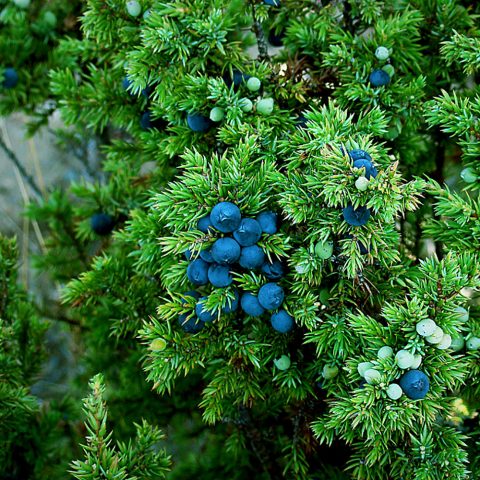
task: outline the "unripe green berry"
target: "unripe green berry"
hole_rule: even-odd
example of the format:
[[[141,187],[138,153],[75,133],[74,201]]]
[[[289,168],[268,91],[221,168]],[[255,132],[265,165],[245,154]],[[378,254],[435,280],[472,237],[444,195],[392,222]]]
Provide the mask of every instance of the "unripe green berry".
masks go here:
[[[291,363],[290,359],[287,355],[283,355],[277,359],[273,361],[275,365],[278,369],[283,371],[288,369],[290,367]]]
[[[460,335],[452,338],[452,342],[450,348],[455,352],[461,351],[464,348],[465,344],[464,336]]]
[[[429,337],[427,336],[433,335],[437,327],[436,323],[431,319],[426,319],[421,321],[416,324],[416,330],[418,334],[424,337]]]
[[[370,182],[369,181],[366,177],[362,176],[360,176],[355,182],[355,187],[360,191],[366,191]]]
[[[337,376],[339,371],[339,370],[337,366],[325,365],[322,371],[322,375],[326,380],[331,379]]]
[[[405,350],[401,350],[399,351],[398,351],[395,357],[396,364],[397,364],[399,368],[403,369],[407,369],[411,367],[414,362],[414,356],[409,351]]]
[[[386,72],[390,77],[391,79],[395,74],[395,69],[391,64],[387,64],[382,67],[382,70]]]
[[[252,111],[253,107],[253,104],[251,100],[245,97],[239,100],[239,104],[240,108],[243,112],[248,112]]]
[[[257,112],[263,115],[269,115],[273,112],[274,106],[274,102],[273,98],[264,98],[257,101],[256,106]]]
[[[439,327],[437,327],[432,335],[426,337],[426,341],[431,344],[439,344],[442,340],[444,334],[443,330]]]
[[[474,351],[480,349],[480,338],[473,336],[475,337],[470,337],[466,342],[466,344],[467,350]]]
[[[153,340],[150,345],[150,350],[155,351],[162,351],[166,349],[167,343],[164,338],[157,338]]]
[[[374,367],[373,363],[369,362],[362,362],[357,366],[357,370],[360,376],[363,377],[364,377],[366,371],[373,368]]]
[[[210,112],[209,116],[211,120],[215,122],[219,122],[223,119],[225,115],[225,111],[222,108],[218,107],[214,107]]]
[[[247,87],[250,91],[254,92],[258,91],[261,87],[261,81],[256,77],[250,77],[247,82]]]
[[[369,369],[365,371],[364,377],[368,384],[375,384],[379,383],[381,379],[381,375],[380,372],[374,369]]]
[[[319,298],[320,302],[324,305],[327,305],[329,300],[331,296],[329,290],[325,288],[320,291]]]
[[[415,356],[414,354],[414,359],[412,364],[410,368],[412,369],[416,369],[421,365],[422,361],[422,357],[420,354],[416,354]]]
[[[13,0],[13,2],[17,7],[25,9],[29,7],[31,2],[29,1],[31,0]]]
[[[331,242],[318,242],[315,246],[314,251],[316,255],[320,258],[324,260],[326,260],[332,257],[333,253],[333,243]]]
[[[46,25],[47,25],[52,28],[54,28],[57,24],[57,19],[56,15],[52,12],[50,11],[46,11],[43,15],[43,19]]]
[[[386,392],[388,397],[393,400],[397,400],[403,395],[403,391],[399,385],[395,383],[391,383],[388,387]]]
[[[129,0],[126,4],[126,8],[129,15],[133,17],[138,17],[141,13],[142,9],[140,3],[136,0]]]
[[[452,341],[452,337],[448,334],[444,334],[440,343],[437,344],[437,348],[441,350],[445,350],[449,348],[450,348]]]
[[[383,359],[390,358],[393,354],[393,350],[391,347],[387,346],[384,346],[379,349],[377,354],[378,358]]]
[[[143,15],[143,19],[146,20],[151,14],[152,13],[150,9],[147,9],[144,13]]]
[[[458,316],[459,320],[463,322],[467,322],[469,319],[469,313],[465,308],[461,307],[456,307],[454,310],[455,314]]]
[[[390,55],[389,49],[383,46],[378,46],[375,52],[375,55],[377,59],[383,61],[388,59]]]
[[[478,176],[473,169],[474,168],[467,167],[461,171],[460,175],[463,181],[467,183],[475,183],[479,178]]]

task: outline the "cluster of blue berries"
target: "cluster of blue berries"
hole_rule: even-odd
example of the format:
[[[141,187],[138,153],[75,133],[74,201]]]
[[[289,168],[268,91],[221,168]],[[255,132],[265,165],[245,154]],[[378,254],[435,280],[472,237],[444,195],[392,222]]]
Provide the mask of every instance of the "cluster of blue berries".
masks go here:
[[[194,286],[199,287],[209,284],[217,288],[225,288],[233,284],[232,270],[236,268],[247,270],[259,270],[270,281],[262,286],[256,295],[250,292],[239,292],[234,290],[235,299],[223,308],[222,313],[230,313],[237,310],[239,306],[248,316],[257,317],[268,311],[275,311],[271,316],[272,327],[278,332],[286,333],[294,327],[294,320],[286,311],[280,308],[284,300],[284,290],[276,281],[280,280],[284,273],[284,266],[279,260],[269,261],[261,247],[256,244],[263,234],[271,235],[277,233],[277,214],[270,211],[261,212],[256,218],[242,218],[240,210],[236,205],[230,202],[220,202],[212,209],[211,213],[198,221],[197,228],[205,234],[212,234],[216,231],[224,235],[216,240],[211,247],[201,251],[198,258],[192,260],[187,268],[187,277]],[[204,304],[208,297],[202,297],[196,292],[186,292],[197,299],[195,310],[196,317],[186,321],[187,316],[180,316],[179,321],[186,331],[194,332],[203,327],[202,323],[213,321],[216,315],[206,309]],[[191,251],[184,252],[188,260],[191,260]]]
[[[370,178],[374,178],[378,175],[378,171],[373,164],[371,156],[366,151],[359,149],[353,149],[347,153],[352,160],[354,168],[361,168],[365,169],[365,174],[359,177],[355,183],[358,190],[365,191],[368,187]],[[357,227],[365,225],[368,221],[371,215],[370,209],[365,206],[354,208],[352,204],[348,204],[343,210],[343,216],[345,220],[349,225]]]
[[[385,86],[389,84],[393,75],[395,71],[393,66],[389,63],[386,63],[382,68],[376,69],[370,74],[369,79],[370,84],[374,87],[378,87]],[[381,62],[388,62],[391,52],[391,50],[383,46],[379,46],[375,52],[375,57]]]

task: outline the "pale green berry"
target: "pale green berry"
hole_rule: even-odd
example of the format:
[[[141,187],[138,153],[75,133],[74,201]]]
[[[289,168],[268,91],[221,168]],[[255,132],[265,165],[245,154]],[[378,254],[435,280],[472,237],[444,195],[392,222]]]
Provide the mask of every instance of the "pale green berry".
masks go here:
[[[148,9],[144,12],[143,17],[144,21],[145,20],[149,17],[150,17],[152,12],[150,11],[152,10]]]
[[[314,251],[316,255],[320,258],[324,260],[331,258],[333,254],[333,243],[331,242],[318,242],[315,246]]]
[[[395,361],[399,368],[403,369],[407,369],[411,367],[414,362],[414,356],[409,351],[405,350],[399,350],[395,356]]]
[[[443,330],[439,327],[437,327],[432,335],[426,337],[426,341],[431,344],[439,344],[442,340],[444,334]]]
[[[253,108],[253,104],[251,100],[245,97],[239,100],[239,104],[240,108],[243,112],[250,112]]]
[[[373,363],[369,362],[362,362],[357,366],[357,370],[360,376],[363,377],[364,377],[366,371],[373,368]]]
[[[452,337],[448,334],[444,334],[442,338],[441,342],[436,345],[438,349],[443,350],[450,348],[452,341]]]
[[[225,114],[225,110],[219,107],[214,107],[210,112],[209,116],[212,121],[216,122],[220,122],[224,118]]]
[[[475,337],[470,337],[466,342],[466,346],[468,350],[473,351],[480,349],[480,338],[473,336]]]
[[[257,101],[256,106],[257,112],[263,115],[269,115],[273,112],[274,106],[274,102],[273,98],[264,98]]]
[[[322,375],[326,380],[331,379],[337,376],[339,371],[339,370],[337,366],[325,365],[322,371]]]
[[[379,383],[381,379],[381,375],[380,372],[374,369],[369,369],[365,371],[364,376],[364,377],[368,384],[375,384]]]
[[[258,91],[261,87],[261,81],[256,77],[250,77],[247,82],[247,87],[250,91],[254,92]]]
[[[392,78],[394,76],[395,72],[395,69],[391,64],[387,64],[383,66],[382,69],[384,71]]]
[[[360,176],[355,182],[355,187],[360,191],[366,191],[370,182],[369,181],[366,177],[362,176]]]
[[[138,17],[141,13],[142,10],[139,2],[135,0],[131,0],[126,3],[126,7],[128,14],[132,16],[133,17]]]
[[[44,21],[49,27],[54,28],[57,24],[57,19],[56,15],[52,12],[50,11],[46,11],[43,16],[43,19]]]
[[[467,322],[469,319],[469,313],[465,308],[461,307],[456,307],[454,310],[455,313],[460,321],[465,322]]]
[[[391,383],[388,387],[386,392],[388,397],[393,400],[397,400],[403,395],[403,391],[399,385],[395,383]]]
[[[463,336],[459,335],[452,338],[452,342],[450,348],[455,352],[461,351],[463,349],[465,345],[465,341]]]
[[[460,174],[461,178],[467,183],[475,183],[479,178],[478,176],[473,169],[473,168],[468,167],[464,169],[463,169]]]
[[[389,49],[383,46],[378,46],[375,52],[375,55],[377,59],[383,61],[388,59],[390,55]]]
[[[412,364],[410,368],[412,369],[416,369],[421,365],[422,361],[423,360],[421,355],[420,354],[416,354],[415,356],[414,354],[414,359]]]
[[[416,330],[418,334],[424,337],[428,337],[434,333],[437,327],[436,323],[431,319],[426,319],[421,321],[416,324]]]
[[[386,359],[391,357],[393,354],[393,350],[391,347],[387,346],[384,346],[379,349],[377,354],[378,358],[382,359]]]
[[[30,6],[31,1],[29,0],[13,0],[13,2],[17,7],[26,9],[27,8]]]
[[[287,355],[283,355],[277,359],[273,361],[276,367],[280,370],[286,370],[290,367],[291,363],[290,359]]]
[[[322,289],[319,294],[319,298],[320,302],[324,305],[327,305],[329,300],[331,296],[329,290],[327,289]]]
[[[167,343],[164,338],[157,338],[153,340],[150,345],[150,350],[155,351],[162,351],[166,349]]]

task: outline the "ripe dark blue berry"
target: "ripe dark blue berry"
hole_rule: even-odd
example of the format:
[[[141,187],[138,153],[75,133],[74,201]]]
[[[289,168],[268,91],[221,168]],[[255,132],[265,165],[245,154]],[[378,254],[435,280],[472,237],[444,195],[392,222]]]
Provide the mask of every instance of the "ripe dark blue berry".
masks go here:
[[[242,248],[239,260],[239,265],[243,268],[247,269],[252,270],[260,268],[263,264],[265,260],[265,254],[261,248],[255,244],[251,246]]]
[[[246,247],[250,246],[255,245],[260,238],[262,233],[262,229],[258,221],[254,219],[248,218],[243,218],[238,228],[234,231],[233,235],[235,239],[242,247]]]
[[[178,316],[178,324],[182,327],[185,332],[190,333],[196,333],[203,329],[204,323],[200,322],[195,315],[187,320],[189,314],[185,313]],[[192,297],[195,299],[200,299],[200,294],[195,291],[187,291],[184,295],[184,297]],[[187,304],[188,300],[182,297],[181,302],[183,304]]]
[[[210,214],[198,220],[197,225],[197,229],[203,232],[204,233],[209,233],[209,228],[210,230],[213,226],[210,218]]]
[[[239,87],[242,83],[247,81],[251,76],[247,74],[245,74],[240,71],[236,69],[234,69],[231,76],[228,72],[223,76],[223,78],[227,86],[229,87],[233,84],[235,88]]]
[[[356,168],[365,168],[365,176],[368,180],[371,177],[375,178],[378,174],[378,172],[372,162],[367,159],[359,159],[354,161],[353,166]]]
[[[188,265],[187,270],[187,277],[192,284],[197,286],[206,285],[208,282],[208,272],[209,264],[201,259],[195,259]]]
[[[276,47],[280,47],[283,46],[283,39],[285,38],[286,32],[283,28],[280,32],[276,33],[275,34],[275,30],[271,29],[268,35],[268,40],[271,45]]]
[[[241,252],[241,248],[235,240],[231,238],[226,237],[216,240],[211,249],[211,253],[214,260],[216,262],[223,265],[232,264],[238,261]]]
[[[263,0],[264,4],[265,4],[270,6],[279,7],[281,3],[280,0]]]
[[[271,211],[266,211],[260,213],[256,218],[260,225],[263,233],[270,234],[275,234],[277,231],[277,218],[278,218],[276,213]]]
[[[229,233],[234,231],[240,226],[241,220],[241,213],[239,208],[234,204],[230,202],[220,202],[213,208],[210,217],[213,226],[218,230],[223,233]]]
[[[198,299],[202,296],[199,293],[193,290],[192,290],[185,292],[183,295],[183,297],[192,297],[196,299]],[[182,298],[181,297],[181,302],[182,304],[186,304],[188,301],[188,299]]]
[[[126,75],[122,81],[122,88],[130,93],[129,88],[132,83]]]
[[[421,371],[417,370],[408,370],[400,379],[399,384],[403,391],[407,397],[414,400],[421,399],[425,398],[429,390],[429,386],[430,386],[428,377]]]
[[[251,293],[247,292],[242,295],[241,300],[241,307],[244,312],[248,315],[253,317],[257,317],[263,314],[265,310],[260,304],[257,296],[256,296]]]
[[[19,77],[17,72],[14,68],[10,67],[9,67],[4,70],[4,73],[2,85],[4,88],[9,89],[13,88],[17,85],[19,81]]]
[[[163,129],[165,126],[165,122],[161,119],[154,119],[152,118],[152,114],[150,111],[146,111],[141,115],[140,120],[140,125],[143,130],[147,131],[152,129],[155,128],[159,130]]]
[[[357,160],[367,160],[371,162],[372,160],[371,156],[365,151],[361,149],[353,149],[348,152],[348,154],[352,161],[354,162]]]
[[[293,317],[289,315],[286,311],[282,309],[276,313],[272,314],[271,319],[271,324],[273,328],[277,331],[281,333],[287,333],[292,330],[294,325],[294,321]]]
[[[115,224],[115,219],[111,215],[104,213],[97,213],[91,216],[90,223],[91,227],[94,232],[99,235],[104,236],[109,234],[113,231]]]
[[[307,128],[307,119],[303,114],[299,114],[295,122],[296,127],[302,129]]]
[[[204,305],[207,299],[207,297],[201,297],[198,301],[195,308],[195,312],[200,321],[204,322],[206,323],[211,322],[217,317],[214,313],[207,310]]]
[[[370,211],[367,207],[363,206],[359,207],[356,210],[351,204],[343,209],[343,216],[345,220],[349,225],[354,226],[361,226],[365,225],[368,221],[371,215]]]
[[[209,130],[212,125],[210,118],[200,114],[188,114],[187,117],[187,123],[190,129],[195,132],[205,132]]]
[[[222,312],[225,313],[231,313],[236,311],[237,310],[240,303],[240,296],[239,292],[235,288],[234,293],[234,299],[232,300],[227,300],[225,307],[223,307]]]
[[[261,270],[264,275],[270,280],[279,280],[283,276],[284,272],[284,268],[282,262],[278,260],[274,260],[273,262],[265,262],[262,266]]]
[[[258,293],[258,301],[262,307],[268,310],[272,310],[276,309],[283,303],[284,297],[284,292],[282,288],[278,284],[274,283],[267,283],[261,287]]]
[[[208,263],[214,263],[214,261],[213,257],[211,253],[211,249],[209,247],[208,249],[202,250],[200,253],[200,258],[207,262]]]
[[[192,257],[192,253],[190,249],[188,249],[184,251],[184,253],[185,259],[189,261]]]
[[[181,314],[178,318],[178,322],[184,331],[188,333],[197,333],[203,329],[205,324],[199,320],[196,316],[193,316],[188,319],[188,314]]]
[[[378,87],[388,85],[390,82],[390,77],[385,71],[380,69],[381,70],[375,70],[370,74],[369,79],[370,84],[374,87]]]
[[[213,264],[209,266],[208,274],[208,278],[211,284],[215,287],[220,288],[224,288],[230,285],[233,281],[230,271],[229,267],[217,264]]]

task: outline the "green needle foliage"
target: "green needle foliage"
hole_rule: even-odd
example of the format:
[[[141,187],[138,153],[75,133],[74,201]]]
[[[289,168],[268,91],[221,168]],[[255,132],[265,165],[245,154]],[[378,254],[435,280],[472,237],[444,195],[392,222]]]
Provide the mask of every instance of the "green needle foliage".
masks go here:
[[[102,375],[97,375],[90,380],[91,395],[84,400],[84,411],[87,417],[85,423],[87,432],[86,443],[83,447],[85,455],[85,460],[77,460],[71,463],[71,472],[76,479],[87,480],[110,478],[126,480],[149,480],[165,478],[165,474],[169,469],[169,459],[159,445],[164,436],[159,429],[151,426],[144,421],[141,425],[136,425],[137,434],[134,440],[124,443],[113,444],[112,433],[107,430],[107,407],[104,399],[105,389]]]
[[[82,7],[82,2],[74,0],[66,2],[59,0],[50,1],[36,0],[32,2],[27,1],[1,0],[0,5],[0,49],[2,53],[0,63],[0,114],[4,116],[20,109],[33,116],[30,132],[47,122],[50,114],[56,109],[49,86],[49,70],[63,64],[62,56],[58,51],[59,41],[66,36],[75,36],[79,34],[77,19]],[[5,69],[15,69],[19,82],[12,88],[3,87]]]
[[[169,443],[175,453],[170,478],[344,479],[372,480],[399,478],[416,480],[477,478],[479,463],[480,326],[478,301],[480,209],[478,195],[480,183],[478,116],[479,5],[458,0],[317,2],[312,0],[252,1],[203,0],[139,1],[140,15],[131,15],[124,0],[87,0],[82,20],[82,37],[61,40],[62,62],[50,74],[52,91],[66,123],[81,132],[92,132],[104,139],[102,172],[92,181],[77,182],[68,191],[51,193],[41,204],[30,207],[30,215],[49,227],[48,251],[37,263],[67,285],[61,298],[80,326],[84,370],[80,382],[101,370],[112,387],[110,417],[119,441],[115,448],[107,429],[101,376],[93,380],[94,393],[86,402],[88,436],[84,460],[71,464],[77,478],[114,478],[149,478],[165,460],[147,449],[160,438],[145,424],[137,429],[138,445],[126,443],[141,418],[170,431]],[[278,214],[279,230],[257,241],[268,261],[281,261],[286,271],[277,281],[286,295],[281,308],[293,318],[294,328],[283,334],[271,327],[273,309],[252,317],[233,304],[244,292],[256,295],[269,280],[264,271],[233,267],[229,286],[193,285],[188,275],[190,262],[203,257],[223,233],[198,229],[198,222],[224,200],[236,204],[245,218],[270,210]],[[114,233],[100,237],[93,233],[89,219],[99,211],[115,218]],[[430,386],[416,399],[403,380],[411,370],[425,374]],[[202,306],[212,320],[194,324]],[[194,290],[204,298],[200,302],[188,293]],[[358,152],[366,162],[353,164]],[[429,335],[421,327],[434,324]]]

